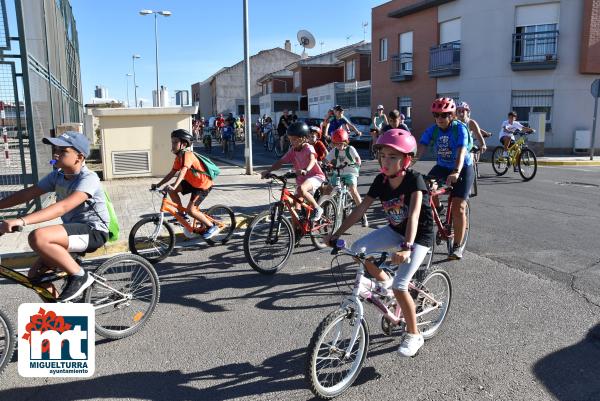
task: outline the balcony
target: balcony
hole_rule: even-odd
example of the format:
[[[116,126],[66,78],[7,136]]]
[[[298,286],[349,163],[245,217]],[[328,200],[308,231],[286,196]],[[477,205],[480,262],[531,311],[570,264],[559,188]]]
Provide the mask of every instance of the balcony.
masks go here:
[[[429,76],[433,78],[438,77],[443,77],[459,75],[460,73],[460,41],[453,42],[445,43],[438,46],[432,47],[430,49]]]
[[[412,79],[413,71],[413,53],[400,53],[391,57],[391,65],[390,78],[393,82],[397,82],[408,81]]]
[[[512,55],[511,66],[513,71],[528,70],[540,70],[555,69],[558,61],[557,54],[558,41],[559,31],[551,31],[524,33],[517,33],[513,34],[512,47]]]

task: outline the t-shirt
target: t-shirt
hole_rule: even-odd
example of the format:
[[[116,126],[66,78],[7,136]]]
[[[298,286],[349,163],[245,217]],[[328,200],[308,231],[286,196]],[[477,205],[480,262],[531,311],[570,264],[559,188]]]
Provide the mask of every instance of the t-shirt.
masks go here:
[[[286,133],[287,129],[286,123],[289,127],[290,122],[290,118],[289,116],[281,115],[278,123],[277,130],[279,135],[283,135]]]
[[[177,171],[181,170],[183,166],[187,167],[188,169],[183,179],[188,182],[193,187],[206,190],[212,187],[213,184],[211,179],[205,174],[203,174],[197,171],[205,172],[206,170],[198,158],[194,155],[192,151],[186,151],[181,155],[177,155],[175,158],[172,169]],[[196,169],[196,172],[192,171]]]
[[[292,164],[296,170],[301,170],[306,169],[310,161],[311,154],[315,154],[316,158],[316,152],[312,145],[307,144],[303,144],[301,150],[297,151],[292,147],[281,159],[282,162]],[[297,176],[296,181],[297,185],[301,185],[306,179],[313,177],[317,177],[325,181],[325,176],[317,162],[305,176]]]
[[[383,127],[386,120],[384,115],[378,116],[379,115],[375,115],[370,128],[375,128],[379,130]]]
[[[457,139],[455,140],[454,128],[451,123],[445,131],[438,127],[438,132],[437,143],[434,144],[434,148],[437,155],[437,165],[451,169],[455,169],[455,162],[460,148],[466,148],[469,143],[470,135],[466,126],[462,123],[458,123]],[[428,146],[433,139],[433,134],[437,124],[434,124],[425,130],[421,137],[419,143]],[[470,152],[466,152],[463,163],[465,167],[472,165],[472,158]]]
[[[330,162],[334,162],[334,166],[340,166],[347,162],[348,166],[344,167],[340,172],[341,175],[355,175],[357,176],[359,172],[358,167],[361,163],[360,157],[356,149],[352,146],[348,146],[339,152],[336,148],[332,149],[327,155],[326,160]],[[348,149],[348,152],[353,160],[348,159],[346,149]],[[336,157],[336,153],[338,153],[337,159]]]
[[[105,196],[98,175],[83,165],[78,175],[66,177],[62,170],[59,169],[52,172],[38,182],[37,186],[47,192],[55,192],[57,201],[61,201],[77,191],[86,193],[91,201],[82,203],[72,210],[64,214],[61,218],[64,224],[73,223],[84,223],[96,230],[108,233],[109,231],[107,225],[110,219],[105,200]]]
[[[224,118],[220,117],[218,117],[215,121],[215,123],[216,127],[220,128],[223,127],[224,123]]]
[[[317,140],[313,146],[316,152],[317,156],[316,156],[318,161],[320,161],[324,160],[327,154],[327,149],[323,142],[319,140]]]
[[[227,140],[231,140],[233,138],[234,134],[234,130],[232,126],[230,125],[228,126],[224,126],[222,132],[222,138]]]
[[[504,136],[510,136],[512,140],[513,138],[514,140],[514,132],[517,130],[521,130],[525,128],[522,124],[515,120],[512,124],[507,120],[505,120],[502,124],[499,133],[499,139],[503,137]]]
[[[401,235],[405,236],[407,225],[411,199],[412,194],[416,191],[424,192],[418,222],[415,243],[428,247],[432,246],[434,236],[432,211],[429,202],[429,194],[424,180],[420,173],[411,170],[407,170],[403,180],[397,188],[392,189],[384,174],[380,174],[376,176],[368,191],[367,196],[380,200],[383,208],[388,220],[390,227]]]
[[[328,133],[328,134],[332,134],[334,131],[343,126],[350,123],[348,119],[344,116],[343,115],[340,119],[332,118],[329,124]]]
[[[398,127],[392,127],[392,126],[388,124],[384,125],[381,131],[383,133],[391,129],[402,129],[409,132],[411,131],[405,123],[400,123]]]

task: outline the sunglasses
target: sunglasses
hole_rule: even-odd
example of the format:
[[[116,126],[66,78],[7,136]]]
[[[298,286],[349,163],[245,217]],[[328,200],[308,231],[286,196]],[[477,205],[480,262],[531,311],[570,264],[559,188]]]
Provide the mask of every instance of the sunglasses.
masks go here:
[[[446,112],[444,113],[432,113],[434,118],[447,118],[451,116],[451,113]]]

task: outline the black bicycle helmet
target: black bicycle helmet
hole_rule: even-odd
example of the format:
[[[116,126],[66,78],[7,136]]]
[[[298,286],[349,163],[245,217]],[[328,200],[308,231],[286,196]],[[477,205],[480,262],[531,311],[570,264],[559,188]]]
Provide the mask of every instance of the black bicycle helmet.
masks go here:
[[[290,124],[288,128],[287,129],[287,136],[305,137],[309,136],[309,128],[307,124],[303,122],[293,122],[295,123]]]
[[[188,143],[188,145],[192,145],[193,137],[187,130],[183,129],[177,129],[171,132],[171,138],[177,138]]]

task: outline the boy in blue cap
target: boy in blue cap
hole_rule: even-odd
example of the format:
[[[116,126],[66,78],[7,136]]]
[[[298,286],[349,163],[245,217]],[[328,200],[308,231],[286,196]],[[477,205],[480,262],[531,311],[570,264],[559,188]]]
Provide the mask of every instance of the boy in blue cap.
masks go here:
[[[92,276],[79,266],[70,253],[80,253],[91,252],[101,247],[107,241],[109,216],[105,201],[104,193],[98,175],[85,166],[85,160],[89,155],[89,141],[83,134],[76,132],[67,132],[55,138],[44,138],[43,143],[52,145],[53,163],[56,169],[36,184],[0,200],[0,209],[6,209],[29,201],[49,192],[56,192],[56,203],[38,211],[13,219],[9,219],[0,223],[0,234],[12,232],[16,227],[41,223],[61,217],[63,224],[38,228],[29,233],[29,244],[39,257],[29,271],[29,277],[34,277],[52,269],[60,269],[68,273],[67,284],[57,299],[62,302],[75,300],[94,282]],[[51,283],[47,287],[55,296],[59,295]]]

